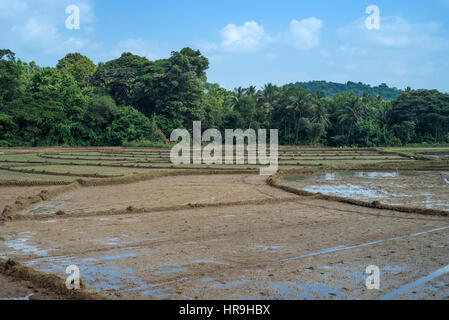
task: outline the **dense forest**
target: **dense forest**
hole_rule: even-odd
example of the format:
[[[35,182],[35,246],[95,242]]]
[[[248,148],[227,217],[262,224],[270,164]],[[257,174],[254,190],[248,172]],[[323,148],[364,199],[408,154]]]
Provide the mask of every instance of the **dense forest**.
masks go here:
[[[123,53],[120,58],[96,65],[87,57],[77,53],[68,54],[58,62],[55,68],[38,66],[33,62],[22,62],[9,50],[0,50],[0,147],[25,146],[52,146],[56,145],[77,146],[121,145],[130,146],[150,146],[166,142],[172,130],[181,127],[191,129],[193,120],[201,120],[203,129],[216,128],[222,131],[227,128],[274,128],[279,129],[279,140],[281,144],[298,145],[352,146],[364,147],[392,145],[397,146],[415,143],[447,143],[449,138],[449,95],[433,90],[412,90],[408,87],[403,93],[385,86],[371,87],[349,82],[342,88],[322,82],[315,82],[313,86],[291,85],[277,86],[267,83],[262,89],[252,86],[231,91],[207,82],[206,71],[209,66],[208,59],[199,52],[187,47],[178,52],[173,52],[169,58],[154,61],[129,53]]]
[[[301,87],[314,93],[320,91],[324,93],[326,97],[332,97],[340,93],[347,92],[351,92],[360,98],[364,93],[368,93],[371,96],[375,98],[378,96],[380,96],[386,99],[393,99],[397,97],[401,91],[396,88],[389,88],[386,84],[382,84],[378,86],[373,87],[359,82],[359,83],[352,82],[350,81],[345,84],[323,81],[310,81],[308,82],[297,82],[294,84],[289,84],[292,86]]]

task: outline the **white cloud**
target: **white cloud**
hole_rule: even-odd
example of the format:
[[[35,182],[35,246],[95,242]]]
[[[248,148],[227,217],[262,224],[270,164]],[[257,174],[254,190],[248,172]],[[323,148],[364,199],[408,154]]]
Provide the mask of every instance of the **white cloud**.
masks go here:
[[[23,24],[15,25],[9,30],[13,33],[20,39],[28,44],[33,42],[40,43],[44,42],[46,43],[59,39],[59,34],[56,27],[52,25],[42,23],[35,18],[31,18]]]
[[[93,43],[87,39],[71,36],[65,36],[60,32],[56,26],[44,23],[34,18],[32,18],[25,23],[26,24],[14,26],[10,29],[11,33],[15,35],[15,40],[20,41],[20,45],[27,48],[39,50],[47,54],[62,54],[70,52],[91,49],[95,49],[99,47],[99,44]]]
[[[94,14],[90,0],[80,0],[76,2],[80,9],[80,15],[81,29],[75,31],[65,29],[65,21],[68,16],[65,11],[68,5],[73,4],[73,0],[62,0],[58,1],[44,0],[19,0],[15,1],[5,0],[0,0],[0,39],[2,39],[2,45],[17,53],[19,57],[26,59],[33,59],[38,55],[42,56],[43,52],[47,57],[60,58],[66,53],[76,51],[85,51],[99,48],[101,45],[90,40],[88,34],[93,32],[92,24],[94,18]]]
[[[264,31],[264,28],[255,21],[248,21],[241,26],[237,26],[233,24],[229,24],[221,30],[221,34],[222,40],[221,45],[225,50],[233,52],[250,51],[254,51],[259,49],[263,44],[267,37]]]
[[[204,51],[208,51],[243,52],[252,52],[257,51],[270,44],[280,44],[289,46],[293,46],[299,49],[309,50],[320,45],[320,32],[323,25],[323,21],[313,17],[298,21],[294,19],[290,22],[289,28],[285,31],[273,36],[266,33],[263,26],[254,21],[246,21],[243,25],[227,24],[220,32],[222,42],[218,43],[203,41],[196,44]]]
[[[443,37],[438,35],[439,31],[442,30],[442,24],[434,22],[426,23],[411,23],[399,16],[381,17],[381,23],[380,30],[368,30],[365,26],[365,21],[362,17],[348,26],[338,29],[337,34],[341,40],[354,47],[366,47],[370,46],[374,47],[399,48],[411,48],[427,50],[436,50],[448,47],[449,41]]]
[[[287,36],[287,41],[290,41],[292,45],[298,48],[307,50],[319,46],[320,42],[320,32],[323,25],[322,21],[314,17],[310,17],[299,21],[293,19],[290,23],[289,33]]]
[[[408,85],[415,88],[424,88],[431,87],[430,83],[437,83],[437,78],[441,83],[447,73],[444,64],[437,60],[440,55],[446,56],[449,48],[449,39],[446,38],[443,24],[436,22],[427,22],[414,23],[401,16],[381,17],[380,30],[368,30],[365,25],[365,16],[337,30],[338,50],[333,52],[332,60],[338,61],[334,68],[348,80],[356,80],[363,76],[363,81],[371,84],[386,83],[390,85],[401,87]]]

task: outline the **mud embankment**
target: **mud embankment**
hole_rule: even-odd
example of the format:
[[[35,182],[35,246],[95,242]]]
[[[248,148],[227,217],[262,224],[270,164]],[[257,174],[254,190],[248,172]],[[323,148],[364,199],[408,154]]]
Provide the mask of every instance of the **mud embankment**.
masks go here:
[[[64,280],[52,274],[47,274],[22,265],[14,260],[11,259],[7,260],[0,259],[0,273],[17,280],[28,281],[32,283],[36,287],[47,290],[53,293],[61,299],[72,300],[98,300],[111,299],[100,295],[92,293],[86,289],[82,281],[81,282],[81,288],[78,290],[70,290],[67,288]]]

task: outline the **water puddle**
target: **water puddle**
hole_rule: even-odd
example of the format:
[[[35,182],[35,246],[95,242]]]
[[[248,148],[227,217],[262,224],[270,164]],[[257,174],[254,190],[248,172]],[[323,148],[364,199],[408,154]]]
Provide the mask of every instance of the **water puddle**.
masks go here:
[[[147,238],[136,240],[125,240],[130,236],[126,235],[121,235],[121,237],[110,237],[105,239],[93,240],[91,241],[96,242],[100,242],[106,245],[111,246],[117,246],[134,244],[138,244],[149,241],[156,241],[159,239],[155,238]],[[126,238],[124,239],[121,238]]]
[[[34,293],[30,294],[24,297],[12,298],[0,298],[0,300],[6,301],[10,301],[13,300],[11,301],[24,300],[30,300],[30,298],[35,294],[32,294]]]
[[[443,174],[441,174],[441,176],[443,180],[446,184],[449,184],[449,179],[447,175]]]
[[[196,260],[192,262],[188,262],[166,263],[161,263],[157,265],[150,266],[149,269],[153,270],[154,274],[159,275],[163,275],[172,273],[181,272],[185,271],[190,265],[197,264],[210,264],[208,263],[217,264],[223,264],[224,266],[224,263],[212,260],[211,260],[199,259],[201,260]]]
[[[38,248],[38,247],[32,244],[32,238],[35,233],[27,232],[23,232],[15,236],[8,238],[1,243],[7,247],[13,249],[13,251],[7,252],[2,253],[2,256],[7,257],[10,255],[30,255],[30,254],[38,256],[48,256],[48,250]]]
[[[40,271],[55,274],[63,278],[67,276],[65,273],[66,268],[71,265],[79,266],[81,278],[85,282],[87,287],[96,291],[105,292],[112,291],[116,291],[126,286],[140,284],[140,278],[136,276],[133,268],[127,267],[122,267],[116,264],[118,260],[127,259],[132,259],[138,255],[134,253],[129,253],[123,254],[119,254],[107,255],[100,257],[77,258],[73,256],[43,257],[31,260],[26,265],[32,267]]]
[[[345,300],[349,299],[347,296],[338,290],[327,285],[319,283],[315,284],[307,284],[300,282],[273,282],[267,289],[272,290],[278,293],[277,295],[273,295],[265,296],[266,298],[275,299],[302,299],[311,300],[331,298],[341,300]]]
[[[395,178],[400,174],[396,172],[336,172],[334,173],[328,173],[318,174],[306,176],[292,176],[283,178],[287,181],[314,181],[318,180],[333,181],[339,180],[343,178],[349,178],[353,177],[360,178]]]
[[[269,246],[261,245],[257,245],[252,249],[262,249],[264,251],[275,251],[281,248],[281,246]]]
[[[321,266],[315,269],[312,268],[306,269],[306,272],[315,272],[321,277],[321,281],[316,281],[316,283],[309,283],[294,281],[284,281],[286,282],[275,281],[264,287],[274,293],[264,295],[263,297],[267,299],[303,299],[307,300],[328,299],[345,300],[362,298],[360,290],[354,288],[364,288],[368,275],[365,274],[365,266],[360,265],[356,266],[350,266],[341,264],[335,265],[327,265]],[[384,286],[391,286],[396,284],[394,276],[407,271],[411,270],[411,267],[406,265],[387,265],[385,266],[380,266],[380,274]],[[329,281],[335,284],[329,285]]]
[[[99,261],[104,260],[109,261],[122,259],[132,257],[136,257],[136,254],[132,253],[128,254],[125,254],[109,256],[103,257],[99,259],[92,259],[95,261]]]
[[[340,246],[316,252],[301,255],[294,257],[287,258],[276,261],[270,262],[273,263],[280,262],[284,262],[306,258],[323,254],[328,254],[340,251],[353,249],[365,247],[378,244],[389,241],[398,240],[410,237],[415,237],[431,233],[445,230],[449,229],[449,225],[445,227],[437,228],[422,232],[416,233],[409,235],[400,236],[379,240],[360,244],[349,246]]]
[[[387,204],[400,206],[415,207],[444,210],[449,211],[449,197],[447,196],[449,191],[449,173],[445,172],[411,171],[403,171],[399,172],[341,172],[318,174],[307,176],[291,176],[283,178],[283,182],[298,189],[313,193],[317,193],[355,199],[370,202],[374,200]]]
[[[320,193],[328,195],[335,195],[347,198],[353,198],[360,199],[365,197],[369,197],[371,199],[380,199],[386,197],[387,193],[381,190],[377,191],[372,190],[360,186],[349,184],[344,185],[315,185],[302,188],[303,190],[314,193]]]
[[[426,276],[422,277],[415,281],[411,283],[409,283],[387,294],[380,298],[380,300],[389,300],[393,299],[398,296],[408,293],[411,290],[416,287],[418,287],[431,281],[445,274],[449,273],[449,265],[446,266],[437,270]]]
[[[48,201],[41,202],[35,205],[30,209],[26,210],[23,214],[42,215],[49,214],[53,214],[60,210],[64,205],[67,201],[60,201],[46,200]]]

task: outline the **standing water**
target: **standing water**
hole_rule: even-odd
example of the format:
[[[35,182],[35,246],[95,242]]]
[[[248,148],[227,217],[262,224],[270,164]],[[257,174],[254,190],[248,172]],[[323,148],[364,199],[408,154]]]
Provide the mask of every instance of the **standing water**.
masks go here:
[[[366,201],[377,201],[381,203],[398,206],[415,207],[444,210],[449,211],[449,172],[443,172],[414,171],[392,172],[371,172],[350,171],[342,172],[318,174],[307,176],[288,176],[283,178],[281,182],[298,189],[314,193],[318,193]]]

